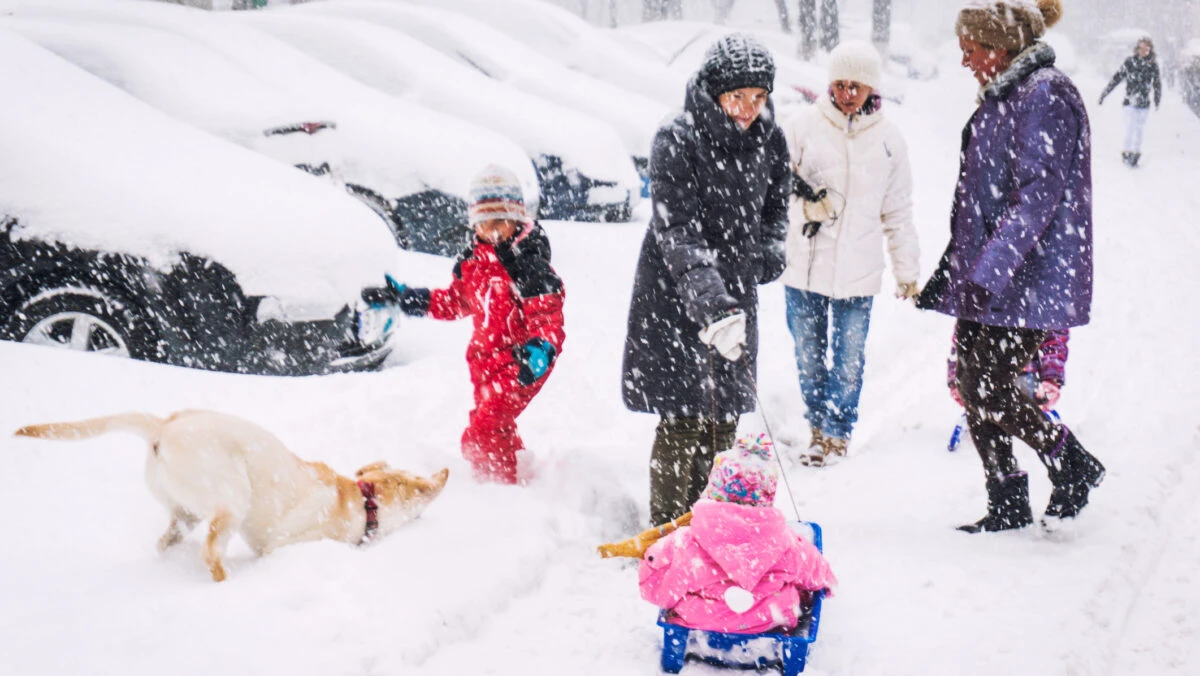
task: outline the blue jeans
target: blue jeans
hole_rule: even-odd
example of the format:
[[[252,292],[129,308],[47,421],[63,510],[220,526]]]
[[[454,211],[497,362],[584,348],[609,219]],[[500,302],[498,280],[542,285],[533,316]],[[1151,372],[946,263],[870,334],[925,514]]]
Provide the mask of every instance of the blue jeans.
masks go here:
[[[794,340],[801,392],[807,408],[806,418],[812,428],[822,430],[826,436],[848,439],[857,420],[865,358],[865,343],[868,334],[873,297],[838,299],[790,287],[785,287],[788,326]]]

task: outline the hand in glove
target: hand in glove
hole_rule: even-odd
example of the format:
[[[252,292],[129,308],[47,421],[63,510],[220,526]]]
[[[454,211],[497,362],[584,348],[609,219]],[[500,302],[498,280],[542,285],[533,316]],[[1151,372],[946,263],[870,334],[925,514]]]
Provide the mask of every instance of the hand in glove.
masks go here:
[[[709,324],[702,329],[699,334],[700,340],[705,344],[713,347],[725,358],[731,361],[736,361],[741,358],[746,340],[746,315],[740,311],[734,311],[733,313]]]
[[[518,382],[524,386],[529,386],[545,376],[548,372],[556,357],[556,348],[542,337],[529,339],[525,344],[513,348],[514,358],[519,367]]]
[[[1034,393],[1035,399],[1043,409],[1048,411],[1054,409],[1061,394],[1061,389],[1059,385],[1051,381],[1042,381],[1037,386]]]
[[[391,306],[398,307],[404,314],[417,317],[424,316],[428,310],[430,302],[430,293],[428,289],[410,288],[385,273],[386,287],[370,287],[364,288],[361,294],[362,299],[371,306],[377,308]]]
[[[896,290],[895,297],[901,299],[915,299],[919,292],[918,283],[909,281],[911,282],[898,282]]]
[[[786,249],[782,243],[772,243],[763,247],[761,272],[758,280],[759,284],[766,284],[776,280],[782,275],[787,265]]]
[[[823,190],[821,190],[822,197],[816,201],[803,201],[803,213],[806,221],[823,223],[834,219],[837,215],[836,208],[831,197]]]

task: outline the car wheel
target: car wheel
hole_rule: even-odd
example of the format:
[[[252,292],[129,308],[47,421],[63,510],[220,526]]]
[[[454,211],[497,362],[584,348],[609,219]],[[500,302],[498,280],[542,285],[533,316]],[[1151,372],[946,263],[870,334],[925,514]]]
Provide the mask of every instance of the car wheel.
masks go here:
[[[112,295],[90,286],[65,283],[40,291],[20,304],[3,328],[4,335],[16,341],[59,348],[147,360],[162,360],[158,339],[151,327],[136,308]]]

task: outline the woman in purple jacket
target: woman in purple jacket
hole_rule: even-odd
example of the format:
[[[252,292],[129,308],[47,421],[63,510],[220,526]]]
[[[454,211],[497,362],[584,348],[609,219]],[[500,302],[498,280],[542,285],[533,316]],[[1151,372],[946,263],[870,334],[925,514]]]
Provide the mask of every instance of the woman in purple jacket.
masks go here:
[[[1019,390],[1018,377],[1051,330],[1083,325],[1089,321],[1093,275],[1090,134],[1085,107],[1075,86],[1055,65],[1053,48],[1037,39],[1062,15],[1060,0],[1038,0],[1037,7],[1019,0],[999,0],[989,3],[973,2],[960,11],[956,28],[965,65],[980,83],[979,106],[964,129],[959,175],[952,215],[950,244],[917,305],[957,317],[958,374],[970,431],[985,468],[988,509],[986,516],[959,529],[973,533],[1021,528],[1033,523],[1026,477],[1012,453],[1013,436],[1036,450],[1054,486],[1043,520],[1075,517],[1088,502],[1089,490],[1099,485],[1105,469],[1064,425],[1053,422]]]

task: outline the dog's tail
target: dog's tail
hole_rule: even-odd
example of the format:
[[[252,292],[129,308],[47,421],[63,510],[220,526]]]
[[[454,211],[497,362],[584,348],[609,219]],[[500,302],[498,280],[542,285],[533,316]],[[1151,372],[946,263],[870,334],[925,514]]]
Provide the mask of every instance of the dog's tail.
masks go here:
[[[156,444],[166,420],[144,413],[127,413],[72,422],[61,422],[30,425],[17,429],[14,435],[28,437],[57,440],[78,440],[91,438],[112,431],[124,431],[133,433],[144,438],[152,445]]]

